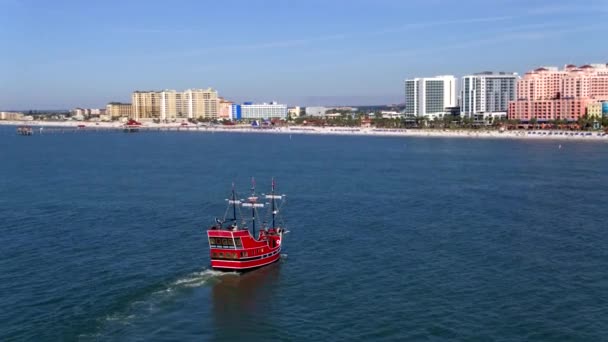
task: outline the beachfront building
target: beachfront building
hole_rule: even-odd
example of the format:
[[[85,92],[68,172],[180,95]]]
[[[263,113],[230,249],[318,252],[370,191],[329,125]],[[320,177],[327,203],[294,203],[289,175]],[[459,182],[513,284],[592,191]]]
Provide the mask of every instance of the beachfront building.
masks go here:
[[[588,99],[553,99],[555,100],[515,101],[511,102],[509,106],[509,119],[514,119],[527,122],[534,118],[540,122],[545,122],[553,120],[560,120],[575,121],[580,117],[585,115]]]
[[[245,102],[241,107],[241,113],[243,119],[268,119],[273,118],[286,119],[287,115],[287,106],[283,104],[279,104],[275,102],[258,104],[254,104],[250,102]]]
[[[161,91],[136,91],[132,93],[132,115],[131,119],[137,120],[156,119],[160,119],[161,111]]]
[[[232,104],[231,109],[231,114],[230,119],[233,120],[241,120],[242,118],[242,109],[240,104]]]
[[[425,117],[429,119],[433,119],[437,117],[443,117],[446,113],[446,107],[453,107],[457,105],[456,92],[456,77],[449,75],[439,76],[429,78],[419,78],[409,79],[405,81],[405,115],[410,116],[416,116]]]
[[[23,120],[24,116],[24,114],[20,112],[0,112],[0,120]]]
[[[105,109],[91,108],[81,108],[77,107],[79,108],[74,108],[71,112],[73,116],[88,118],[93,116],[94,117],[98,117],[101,115],[105,115]]]
[[[111,119],[124,118],[133,118],[133,107],[130,103],[126,103],[114,102],[110,103],[106,106],[106,113]]]
[[[173,90],[163,90],[160,95],[160,115],[159,119],[162,121],[175,121],[178,119],[188,119],[188,109],[187,104],[186,97],[184,93]]]
[[[133,114],[132,106],[131,103],[110,102],[106,106],[106,115],[113,119],[124,117],[131,118]]]
[[[295,106],[297,107],[292,107],[288,108],[287,116],[292,119],[298,118],[300,115],[301,110],[299,106]]]
[[[204,118],[215,119],[218,115],[218,92],[210,88],[208,89],[189,89],[183,92],[179,92],[174,90],[154,91],[135,91],[132,95],[132,118],[136,120],[147,119],[158,119],[162,121],[174,121],[178,119],[193,119]]]
[[[84,118],[86,114],[86,109],[82,108],[74,108],[71,112],[72,116],[82,117]]]
[[[526,122],[535,119],[539,121],[562,120],[575,121],[580,117],[588,113],[589,105],[594,108],[591,104],[608,100],[608,66],[604,64],[592,64],[579,67],[572,65],[566,65],[562,71],[555,67],[541,67],[527,73],[517,82],[517,99],[509,103],[508,117]]]
[[[218,100],[218,113],[217,118],[221,120],[231,120],[231,115],[233,102],[224,99],[220,97]]]
[[[388,119],[398,119],[403,117],[403,113],[395,111],[381,111],[377,116],[381,118]]]
[[[506,118],[508,110],[509,102],[516,100],[516,85],[519,78],[516,73],[498,72],[484,72],[462,77],[460,102],[461,116],[473,119],[477,121],[486,120],[489,118]]]
[[[587,104],[586,109],[586,113],[588,117],[592,118],[601,119],[602,115],[602,111],[603,103],[601,102],[592,102]]]
[[[329,108],[316,106],[310,106],[312,107],[307,107],[305,108],[305,112],[306,116],[322,117],[326,116],[328,109]]]
[[[188,118],[216,119],[218,116],[218,108],[219,104],[217,91],[210,88],[206,89],[189,89],[184,92],[187,109],[187,114]]]

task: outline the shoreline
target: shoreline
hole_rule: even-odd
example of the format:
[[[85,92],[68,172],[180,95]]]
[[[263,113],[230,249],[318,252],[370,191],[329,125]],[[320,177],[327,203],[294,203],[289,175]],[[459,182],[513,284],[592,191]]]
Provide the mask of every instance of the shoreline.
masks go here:
[[[145,123],[138,129],[145,131],[165,130],[193,132],[227,132],[250,133],[283,134],[336,135],[367,136],[425,137],[442,138],[502,139],[549,140],[608,141],[608,134],[601,131],[590,132],[586,131],[532,130],[501,131],[495,130],[454,130],[432,129],[393,129],[358,127],[327,127],[305,126],[292,126],[265,128],[253,128],[249,125],[233,126],[200,126],[192,124],[183,127],[180,123],[163,124]],[[124,124],[116,122],[68,122],[30,121],[0,121],[0,126],[21,126],[25,125],[35,128],[40,128],[43,135],[45,129],[58,129],[62,128],[69,129],[96,130],[124,130]],[[79,125],[86,125],[79,129]]]

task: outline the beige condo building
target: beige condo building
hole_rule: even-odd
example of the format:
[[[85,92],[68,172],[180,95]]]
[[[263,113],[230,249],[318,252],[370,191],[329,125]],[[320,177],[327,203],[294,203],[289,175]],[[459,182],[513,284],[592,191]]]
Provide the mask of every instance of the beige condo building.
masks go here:
[[[133,112],[131,103],[109,102],[106,107],[106,115],[113,119],[115,118],[124,117],[133,118]]]
[[[133,115],[136,120],[145,119],[158,119],[162,121],[173,121],[180,118],[196,119],[201,118],[208,118],[213,119],[218,117],[218,92],[209,88],[207,89],[189,89],[183,92],[179,92],[174,90],[154,91],[136,91],[132,93]]]
[[[157,91],[136,91],[132,93],[132,107],[133,105],[132,114],[132,118],[136,120],[147,119],[159,119],[161,111],[161,92]]]
[[[172,121],[178,118],[186,118],[188,113],[187,102],[184,93],[173,90],[166,90],[161,92],[161,103],[160,120],[164,121],[167,120]]]
[[[192,118],[196,119],[200,118],[209,119],[216,119],[218,115],[219,100],[217,91],[210,88],[206,89],[189,89],[184,92],[186,98],[188,109],[188,118]]]

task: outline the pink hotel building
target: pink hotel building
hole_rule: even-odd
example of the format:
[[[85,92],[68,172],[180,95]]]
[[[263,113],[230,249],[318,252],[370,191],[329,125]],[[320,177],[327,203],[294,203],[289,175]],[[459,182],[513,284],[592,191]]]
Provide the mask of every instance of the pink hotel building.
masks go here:
[[[555,67],[542,67],[527,73],[517,83],[517,100],[509,103],[508,114],[508,119],[518,119],[525,122],[535,117],[538,121],[562,119],[574,121],[585,114],[589,105],[602,101],[608,101],[608,64],[593,64],[579,67],[572,65],[567,65],[563,70],[559,70]]]

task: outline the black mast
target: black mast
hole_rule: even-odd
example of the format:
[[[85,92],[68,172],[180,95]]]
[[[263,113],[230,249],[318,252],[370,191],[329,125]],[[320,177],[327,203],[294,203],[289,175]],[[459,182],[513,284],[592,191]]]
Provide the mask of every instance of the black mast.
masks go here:
[[[275,201],[274,197],[275,183],[274,178],[272,178],[271,198],[271,204],[272,220],[272,224],[271,228],[275,228],[275,214],[276,216],[275,207]]]
[[[254,240],[255,238],[255,194],[255,181],[253,177],[252,178],[252,186],[251,190],[252,190],[251,200],[250,200],[252,207],[252,224],[253,234]]]
[[[236,215],[236,201],[235,190],[235,186],[233,182],[232,185],[232,195],[233,213],[233,221],[236,225],[237,220]]]

